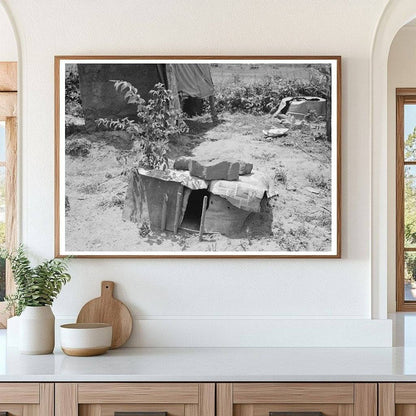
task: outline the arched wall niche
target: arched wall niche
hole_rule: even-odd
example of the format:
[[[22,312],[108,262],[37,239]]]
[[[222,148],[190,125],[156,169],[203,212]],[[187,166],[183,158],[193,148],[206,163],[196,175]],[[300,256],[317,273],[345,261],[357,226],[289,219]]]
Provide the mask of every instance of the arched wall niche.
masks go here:
[[[4,0],[0,0],[0,36],[1,40],[0,45],[0,61],[18,61],[19,52],[18,43],[15,27],[8,8]]]
[[[372,152],[371,153],[371,170],[372,174],[371,191],[371,245],[372,293],[372,319],[386,319],[388,308],[388,281],[395,277],[391,275],[391,263],[394,259],[395,254],[389,241],[392,237],[389,225],[395,213],[392,207],[388,183],[392,155],[389,154],[388,121],[388,60],[390,48],[395,36],[400,29],[416,17],[416,3],[412,0],[391,0],[387,5],[381,17],[374,36],[371,54],[371,94],[370,103]]]
[[[388,60],[387,109],[388,113],[387,120],[387,150],[388,158],[387,162],[388,214],[388,262],[387,267],[388,289],[388,313],[396,312],[396,210],[395,206],[396,184],[396,95],[396,88],[416,88],[416,55],[416,18],[409,23],[399,29],[394,38],[390,48]]]

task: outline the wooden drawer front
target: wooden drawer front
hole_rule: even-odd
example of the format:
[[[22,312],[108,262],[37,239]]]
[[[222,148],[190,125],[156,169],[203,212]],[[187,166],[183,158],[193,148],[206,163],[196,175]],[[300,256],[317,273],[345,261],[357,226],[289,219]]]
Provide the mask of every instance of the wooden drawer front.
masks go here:
[[[32,404],[38,404],[40,400],[39,383],[0,383],[0,403],[9,403]]]
[[[197,404],[199,401],[199,385],[196,383],[172,383],[162,384],[152,383],[148,384],[142,383],[112,383],[108,384],[90,383],[82,383],[78,385],[78,403],[173,403],[188,403]]]
[[[254,383],[222,383],[217,385],[217,416],[269,416],[270,412],[320,412],[325,416],[377,416],[377,385],[372,383]]]
[[[54,385],[50,383],[0,383],[0,412],[7,412],[8,416],[54,416]]]
[[[246,384],[234,384],[233,389],[233,399],[234,403],[245,403],[249,404],[262,403],[335,403],[350,404],[354,403],[354,399],[353,384],[343,383],[318,383],[314,384],[296,383],[248,383]]]
[[[215,383],[82,383],[76,384],[60,383],[55,386],[55,416],[114,416],[114,412],[166,412],[168,416],[215,416]]]

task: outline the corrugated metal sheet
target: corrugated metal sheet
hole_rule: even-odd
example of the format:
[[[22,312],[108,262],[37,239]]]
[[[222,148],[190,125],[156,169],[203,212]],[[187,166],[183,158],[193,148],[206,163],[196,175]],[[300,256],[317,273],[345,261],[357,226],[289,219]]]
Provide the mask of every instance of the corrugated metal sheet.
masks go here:
[[[152,170],[146,170],[141,168],[137,168],[138,172],[141,175],[158,179],[169,182],[174,182],[179,183],[193,190],[203,189],[207,189],[209,185],[209,182],[199,178],[190,175],[189,171],[185,171],[179,170],[168,169],[164,171],[156,169]]]
[[[206,181],[190,175],[188,171],[182,171],[170,169],[164,171],[158,170],[147,170],[139,168],[137,172],[141,175],[158,179],[163,181],[179,183],[192,190],[207,189],[214,194],[224,198],[236,207],[251,212],[260,212],[260,203],[265,193],[269,196],[272,196],[273,192],[271,185],[270,179],[261,173],[255,171],[249,175],[240,176],[238,181],[215,180],[211,181]]]

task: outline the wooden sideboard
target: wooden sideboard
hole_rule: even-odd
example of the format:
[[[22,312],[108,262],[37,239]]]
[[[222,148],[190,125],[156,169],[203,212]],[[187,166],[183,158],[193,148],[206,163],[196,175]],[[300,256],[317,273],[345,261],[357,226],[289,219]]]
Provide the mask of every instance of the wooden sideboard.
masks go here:
[[[274,383],[270,382],[262,383],[135,383],[130,382],[122,383],[0,383],[0,416],[157,416],[416,416],[416,383]]]

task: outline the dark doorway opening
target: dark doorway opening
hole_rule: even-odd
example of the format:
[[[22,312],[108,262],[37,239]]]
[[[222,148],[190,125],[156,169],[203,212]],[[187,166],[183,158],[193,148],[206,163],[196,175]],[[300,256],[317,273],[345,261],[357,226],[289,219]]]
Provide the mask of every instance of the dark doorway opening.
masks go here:
[[[204,197],[207,196],[208,198],[208,204],[209,202],[209,192],[206,190],[192,190],[189,197],[186,209],[182,223],[181,228],[194,231],[198,231],[200,227],[201,217]]]
[[[190,117],[192,117],[200,115],[203,113],[203,105],[204,103],[202,99],[195,97],[188,97],[186,98],[185,98],[182,104],[182,111],[188,115]]]

